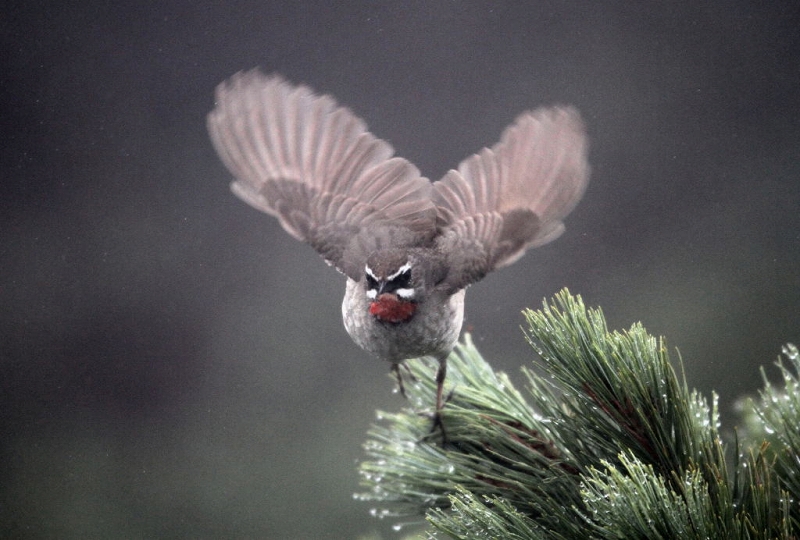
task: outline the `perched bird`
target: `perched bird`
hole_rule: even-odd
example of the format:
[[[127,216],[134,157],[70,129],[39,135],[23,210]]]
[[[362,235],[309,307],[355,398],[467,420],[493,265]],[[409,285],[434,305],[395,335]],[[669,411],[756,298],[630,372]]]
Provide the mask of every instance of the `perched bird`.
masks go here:
[[[565,230],[562,221],[582,196],[588,180],[587,149],[583,125],[576,110],[568,107],[543,108],[523,113],[504,132],[499,143],[468,158],[435,183],[423,177],[413,163],[393,155],[392,146],[368,132],[365,123],[331,97],[317,95],[307,87],[292,85],[280,76],[253,71],[239,73],[217,87],[215,107],[208,117],[208,128],[215,148],[234,177],[232,192],[257,209],[276,217],[289,235],[312,246],[331,265],[348,277],[342,309],[345,329],[359,347],[391,363],[402,392],[403,386],[398,366],[406,359],[430,355],[438,359],[436,419],[441,408],[447,358],[457,341],[463,321],[465,288],[494,270],[514,262],[529,248],[540,246],[558,237]]]

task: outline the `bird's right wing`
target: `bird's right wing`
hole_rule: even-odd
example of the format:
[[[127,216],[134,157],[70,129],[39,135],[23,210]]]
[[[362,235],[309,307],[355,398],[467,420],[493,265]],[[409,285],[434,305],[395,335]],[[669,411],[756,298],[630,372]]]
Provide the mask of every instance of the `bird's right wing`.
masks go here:
[[[455,291],[479,280],[492,270],[513,263],[529,248],[540,246],[558,237],[565,230],[562,220],[574,207],[582,196],[588,181],[587,147],[583,124],[576,109],[555,107],[523,113],[503,134],[499,143],[464,160],[457,170],[450,170],[442,180],[434,183],[433,201],[437,205],[439,224],[442,232],[438,239],[439,249],[450,257],[450,272],[443,286]]]
[[[357,281],[363,271],[363,253],[375,248],[374,242],[409,243],[435,234],[436,211],[430,200],[431,183],[407,160],[393,156],[392,146],[368,132],[365,124],[348,109],[341,107],[329,96],[316,96],[308,87],[291,85],[279,76],[266,76],[256,70],[237,74],[217,87],[215,109],[208,115],[208,127],[212,141],[223,162],[236,178],[231,187],[235,194],[254,207],[276,217],[287,232],[297,239],[308,243],[322,255],[327,262]]]

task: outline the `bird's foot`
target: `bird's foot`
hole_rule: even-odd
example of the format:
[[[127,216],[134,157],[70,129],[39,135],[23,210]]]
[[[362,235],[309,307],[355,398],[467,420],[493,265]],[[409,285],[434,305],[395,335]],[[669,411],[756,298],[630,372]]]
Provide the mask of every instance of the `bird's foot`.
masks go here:
[[[418,413],[422,416],[426,417],[432,421],[429,431],[419,439],[419,442],[433,443],[436,439],[440,440],[442,446],[445,446],[448,442],[447,432],[444,425],[441,413],[437,411],[432,413],[428,412],[422,413],[423,412]]]
[[[412,383],[417,383],[417,379],[411,370],[411,368],[404,362],[392,364],[390,371],[395,375],[397,382],[397,389],[402,396],[407,399],[408,397],[406,393],[402,375],[400,371],[401,365],[405,370],[407,372],[408,376]]]
[[[427,413],[424,415],[432,420],[431,427],[427,435],[425,435],[421,440],[429,440],[433,438],[438,434],[440,436],[442,447],[449,443],[447,432],[444,425],[442,413],[441,411],[443,406],[449,402],[453,396],[455,390],[451,390],[443,400],[441,405],[432,413]]]
[[[441,436],[442,447],[446,445],[448,441],[447,433],[442,419],[441,411],[436,411],[433,415],[433,423],[430,431],[429,436],[433,436],[438,431]]]

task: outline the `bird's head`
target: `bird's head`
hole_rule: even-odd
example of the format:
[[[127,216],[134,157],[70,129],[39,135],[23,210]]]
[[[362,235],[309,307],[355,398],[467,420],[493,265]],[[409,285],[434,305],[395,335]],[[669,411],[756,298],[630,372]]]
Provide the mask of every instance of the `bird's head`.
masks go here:
[[[418,262],[416,258],[406,250],[400,249],[388,249],[374,252],[368,258],[364,269],[365,273],[364,285],[370,313],[382,322],[395,323],[401,323],[410,320],[416,311],[417,303],[421,298]]]

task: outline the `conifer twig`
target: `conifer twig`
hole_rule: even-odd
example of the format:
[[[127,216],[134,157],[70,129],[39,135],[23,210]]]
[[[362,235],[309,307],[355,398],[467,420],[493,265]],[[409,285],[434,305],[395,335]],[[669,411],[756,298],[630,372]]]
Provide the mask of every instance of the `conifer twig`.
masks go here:
[[[379,421],[370,431],[365,448],[369,459],[359,466],[366,492],[357,497],[386,507],[375,513],[386,516],[426,516],[436,532],[452,538],[795,538],[798,533],[798,481],[800,466],[800,406],[797,378],[781,364],[786,393],[767,386],[755,415],[766,430],[775,432],[771,445],[751,441],[743,458],[736,442],[733,469],[726,463],[715,396],[710,404],[674,373],[663,339],[655,339],[638,323],[625,332],[608,332],[601,310],[585,308],[580,297],[563,291],[537,311],[526,310],[527,338],[540,357],[533,362],[544,377],[524,368],[529,387],[523,396],[504,374],[493,371],[467,335],[449,358],[448,384],[451,397],[441,412],[447,431],[446,441],[430,432],[435,388],[433,360],[421,359],[409,362],[417,380],[406,388],[411,405],[397,413],[379,413]],[[788,349],[786,354],[798,372],[797,349]]]

